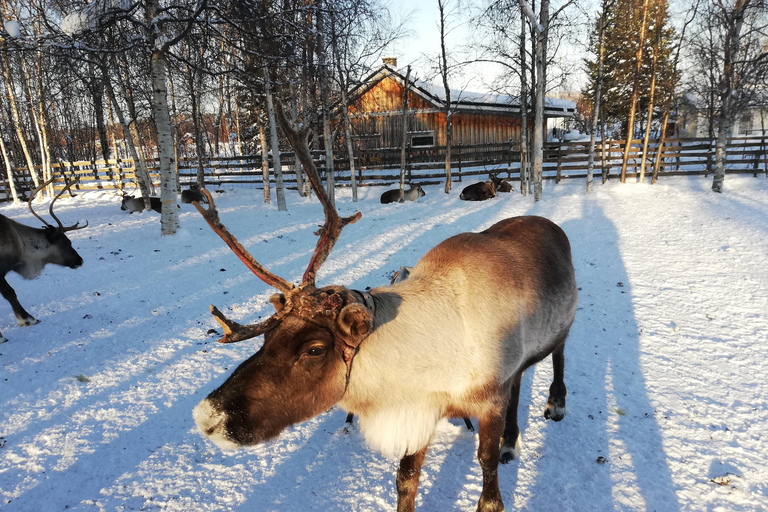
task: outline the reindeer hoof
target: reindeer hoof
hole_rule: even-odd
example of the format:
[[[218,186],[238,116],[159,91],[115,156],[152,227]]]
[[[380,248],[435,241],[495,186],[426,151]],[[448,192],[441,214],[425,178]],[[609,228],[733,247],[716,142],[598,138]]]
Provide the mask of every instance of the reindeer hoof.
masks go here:
[[[7,338],[6,338],[0,334],[0,344],[4,343],[8,341]]]
[[[500,451],[500,464],[507,464],[513,460],[518,459],[521,453],[523,444],[521,436],[518,434],[517,438],[514,443],[514,445],[503,442]]]
[[[567,412],[567,408],[564,406],[560,406],[550,403],[548,403],[544,411],[544,415],[545,419],[550,419],[556,422],[561,421],[565,416]]]
[[[34,325],[39,323],[41,322],[33,317],[29,317],[24,319],[19,319],[18,322],[19,326],[29,326]]]

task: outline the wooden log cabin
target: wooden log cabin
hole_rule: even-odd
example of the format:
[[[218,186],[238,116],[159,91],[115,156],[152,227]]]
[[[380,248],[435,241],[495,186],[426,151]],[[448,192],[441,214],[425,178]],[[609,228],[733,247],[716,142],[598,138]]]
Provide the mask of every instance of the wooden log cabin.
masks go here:
[[[403,138],[402,112],[405,82],[405,74],[396,68],[396,59],[385,59],[384,64],[349,92],[349,110],[352,129],[356,144],[359,149],[369,149],[401,147]],[[451,90],[453,129],[453,145],[491,144],[519,141],[521,124],[520,105],[516,97]],[[446,146],[445,88],[411,78],[408,83],[409,95],[408,145],[414,149]],[[571,117],[575,112],[575,102],[547,98],[545,106],[545,123],[548,118]]]

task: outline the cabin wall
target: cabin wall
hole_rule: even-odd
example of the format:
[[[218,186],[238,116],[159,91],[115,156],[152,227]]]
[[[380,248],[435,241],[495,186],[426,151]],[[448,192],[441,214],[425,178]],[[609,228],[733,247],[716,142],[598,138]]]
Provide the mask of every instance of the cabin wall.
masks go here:
[[[388,76],[366,91],[349,109],[353,134],[359,147],[365,149],[401,147],[403,138],[402,108],[403,104],[403,85]],[[506,114],[454,112],[453,117],[453,145],[464,145],[519,141],[521,121],[519,116]],[[436,146],[446,146],[446,113],[441,109],[412,91],[409,95],[408,131],[424,141],[432,137]]]

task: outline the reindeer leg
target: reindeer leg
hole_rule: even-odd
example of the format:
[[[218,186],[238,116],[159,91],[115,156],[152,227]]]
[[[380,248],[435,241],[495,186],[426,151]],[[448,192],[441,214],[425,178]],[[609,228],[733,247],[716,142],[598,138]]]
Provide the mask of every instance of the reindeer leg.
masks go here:
[[[354,414],[352,413],[348,413],[346,417],[345,423],[351,425],[353,422]]]
[[[550,393],[544,413],[544,418],[556,421],[561,421],[567,412],[566,405],[566,398],[567,390],[564,381],[564,355],[565,335],[557,347],[552,353],[554,371],[553,382],[550,387]]]
[[[0,280],[0,292],[2,295],[11,305],[19,325],[23,326],[34,325],[40,322],[31,315],[22,307],[17,298],[17,296],[14,290],[7,282],[4,276]]]
[[[499,487],[498,476],[498,466],[500,459],[499,439],[504,428],[504,419],[502,415],[502,406],[494,409],[484,417],[479,418],[479,439],[478,458],[483,474],[483,487],[477,507],[477,512],[503,512],[504,508]]]
[[[502,439],[500,458],[501,464],[506,464],[518,457],[520,454],[522,446],[522,440],[520,434],[517,416],[518,412],[519,396],[523,369],[510,378],[511,387],[509,395],[509,400],[506,411],[505,420],[505,424]]]
[[[1,332],[0,334],[0,344],[4,343],[8,341],[2,334]]]
[[[407,455],[401,459],[396,480],[398,500],[397,512],[414,512],[415,508],[415,499],[417,494],[420,471],[427,452],[427,446],[412,455]]]

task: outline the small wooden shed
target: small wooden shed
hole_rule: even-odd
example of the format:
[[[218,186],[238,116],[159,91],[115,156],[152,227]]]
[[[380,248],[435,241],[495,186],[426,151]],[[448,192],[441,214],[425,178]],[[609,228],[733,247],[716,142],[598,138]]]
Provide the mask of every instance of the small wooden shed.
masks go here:
[[[403,138],[402,112],[405,82],[405,75],[394,66],[386,63],[349,92],[349,112],[355,142],[360,149],[369,149],[401,147]],[[451,90],[451,97],[453,128],[453,145],[504,143],[520,140],[521,115],[518,98],[510,96]],[[411,148],[423,148],[446,146],[445,88],[416,79],[410,79],[408,85],[409,102],[408,143]],[[545,123],[547,118],[572,117],[577,106],[572,101],[547,98],[545,105]]]

